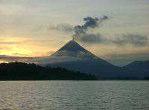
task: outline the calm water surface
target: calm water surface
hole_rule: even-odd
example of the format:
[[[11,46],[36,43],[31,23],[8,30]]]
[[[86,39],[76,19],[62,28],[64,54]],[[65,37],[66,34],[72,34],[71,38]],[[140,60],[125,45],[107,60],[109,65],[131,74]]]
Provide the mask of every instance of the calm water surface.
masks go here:
[[[149,110],[149,82],[147,81],[4,81],[0,82],[0,110]]]

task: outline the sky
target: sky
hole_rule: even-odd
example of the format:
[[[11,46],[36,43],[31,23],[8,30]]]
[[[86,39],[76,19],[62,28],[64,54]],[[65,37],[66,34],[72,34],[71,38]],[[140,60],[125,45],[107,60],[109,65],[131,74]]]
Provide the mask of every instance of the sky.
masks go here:
[[[104,21],[99,25],[93,28],[88,27],[87,31],[83,37],[77,40],[78,43],[96,55],[116,65],[123,65],[136,60],[149,60],[149,11],[149,0],[0,0],[0,57],[2,60],[2,56],[9,56],[32,57],[47,56],[52,54],[67,42],[72,39],[72,36],[76,34],[71,30],[76,26],[82,26],[86,23],[82,19],[87,17],[96,18],[101,18],[107,15],[108,19]]]

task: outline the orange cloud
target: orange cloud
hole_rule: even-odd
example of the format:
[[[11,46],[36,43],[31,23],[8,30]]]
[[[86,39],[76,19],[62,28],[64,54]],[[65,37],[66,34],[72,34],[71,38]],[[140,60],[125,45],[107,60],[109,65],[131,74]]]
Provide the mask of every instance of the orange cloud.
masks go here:
[[[27,38],[15,37],[7,37],[5,38],[0,38],[0,55],[4,55],[19,56],[43,56],[50,52],[50,53],[56,49],[52,48],[51,48],[46,45],[45,46],[42,40],[35,40],[31,38]]]

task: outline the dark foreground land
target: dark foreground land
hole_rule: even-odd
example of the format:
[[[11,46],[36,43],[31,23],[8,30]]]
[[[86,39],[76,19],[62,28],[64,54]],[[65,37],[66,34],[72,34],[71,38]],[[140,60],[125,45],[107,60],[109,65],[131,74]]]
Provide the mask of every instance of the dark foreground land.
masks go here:
[[[149,77],[127,77],[129,76],[125,73],[131,73],[130,75],[134,72],[129,71],[126,69],[124,69],[122,68],[123,71],[120,72],[124,72],[123,74],[127,76],[125,77],[119,77],[119,76],[111,78],[109,77],[100,77],[99,78],[100,74],[98,76],[91,74],[83,73],[70,70],[65,69],[60,67],[56,67],[54,68],[47,66],[48,67],[43,67],[35,64],[31,64],[18,62],[12,62],[10,63],[1,63],[0,66],[0,79],[1,81],[8,80],[149,80]],[[142,75],[142,73],[139,74]]]
[[[63,68],[58,68],[44,67],[33,64],[22,63],[18,62],[13,62],[11,63],[4,63],[0,64],[0,80],[97,80],[97,78],[93,75],[88,75],[83,73],[72,71],[67,70]]]

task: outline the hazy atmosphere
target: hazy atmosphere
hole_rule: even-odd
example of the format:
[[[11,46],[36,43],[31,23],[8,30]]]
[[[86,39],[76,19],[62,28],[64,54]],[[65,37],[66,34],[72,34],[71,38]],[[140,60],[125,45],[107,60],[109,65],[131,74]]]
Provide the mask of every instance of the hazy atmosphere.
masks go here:
[[[149,16],[148,12],[149,8],[149,0],[53,0],[0,0],[0,62],[1,62],[7,59],[11,56],[30,57],[36,57],[49,56],[62,46],[67,42],[73,38],[81,45],[85,48],[92,52],[96,55],[114,64],[119,65],[124,65],[132,61],[139,60],[149,60]]]

